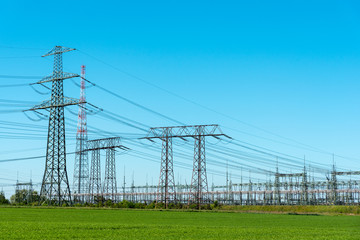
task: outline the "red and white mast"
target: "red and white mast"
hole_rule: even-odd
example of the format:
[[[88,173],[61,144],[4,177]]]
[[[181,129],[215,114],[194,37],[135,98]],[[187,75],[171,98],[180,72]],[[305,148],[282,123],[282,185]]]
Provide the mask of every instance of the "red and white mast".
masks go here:
[[[75,162],[74,175],[74,189],[73,190],[75,202],[76,201],[81,203],[88,202],[84,195],[88,193],[89,185],[89,167],[88,156],[87,151],[83,151],[86,149],[86,143],[88,139],[87,132],[87,119],[85,107],[86,105],[85,82],[85,66],[81,65],[81,70],[80,98],[77,129],[76,140]]]

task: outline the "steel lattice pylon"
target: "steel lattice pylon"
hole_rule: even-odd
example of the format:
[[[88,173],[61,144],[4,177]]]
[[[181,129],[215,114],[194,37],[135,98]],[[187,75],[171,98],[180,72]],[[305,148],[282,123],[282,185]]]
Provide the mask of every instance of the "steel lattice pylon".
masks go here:
[[[47,146],[45,170],[42,183],[40,194],[43,200],[48,202],[51,204],[56,204],[60,205],[64,204],[71,204],[71,197],[67,172],[66,167],[66,156],[65,131],[64,106],[77,105],[81,103],[81,101],[72,98],[64,97],[63,90],[63,80],[68,78],[79,77],[77,74],[65,73],[63,72],[62,53],[71,51],[76,49],[57,46],[42,57],[54,55],[53,75],[44,78],[36,84],[52,82],[51,96],[51,100],[46,101],[30,109],[34,111],[42,109],[50,109],[48,132]]]
[[[113,201],[117,201],[117,189],[116,176],[115,153],[115,149],[119,148],[123,150],[127,150],[130,149],[120,144],[120,137],[112,137],[110,138],[91,140],[87,142],[88,148],[86,151],[92,151],[92,161],[90,179],[90,193],[91,201],[94,201],[94,196],[102,196]],[[100,167],[100,150],[106,150],[105,175],[103,188],[101,193]]]
[[[74,168],[73,193],[75,200],[81,203],[88,201],[84,194],[88,193],[89,183],[89,171],[88,152],[83,150],[87,149],[86,144],[88,139],[87,132],[87,122],[85,106],[86,106],[85,83],[85,66],[83,65],[81,69],[80,101],[83,102],[79,106],[77,131],[76,138],[75,164]]]
[[[218,139],[222,136],[229,138],[231,137],[223,134],[219,126],[215,124],[210,125],[198,125],[182,126],[162,127],[150,128],[148,136],[144,138],[153,141],[152,139],[162,139],[162,153],[161,166],[160,179],[158,188],[157,199],[162,201],[167,205],[167,200],[176,199],[173,169],[172,146],[172,138],[179,138],[183,140],[187,138],[194,138],[195,142],[194,149],[194,165],[190,191],[189,204],[195,202],[199,208],[201,204],[210,202],[206,195],[208,192],[208,187],[206,173],[205,144],[205,137],[213,137]]]
[[[165,203],[166,209],[170,202],[175,202],[176,200],[175,182],[174,178],[173,163],[172,137],[171,129],[165,128],[163,132],[162,144],[161,161],[160,175],[158,188],[157,195],[157,202],[161,202]]]
[[[208,191],[208,186],[206,170],[205,144],[205,132],[204,126],[198,126],[195,131],[194,138],[195,139],[194,146],[194,157],[192,177],[191,184],[190,193],[189,204],[193,202],[197,204],[200,209],[200,204],[209,203],[209,198],[205,195]]]

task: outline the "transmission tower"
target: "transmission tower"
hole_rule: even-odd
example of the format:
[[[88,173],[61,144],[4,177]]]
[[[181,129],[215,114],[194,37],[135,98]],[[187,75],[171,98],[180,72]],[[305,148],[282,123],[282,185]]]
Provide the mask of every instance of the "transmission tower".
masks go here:
[[[85,107],[86,107],[85,82],[85,68],[84,64],[81,68],[81,74],[80,97],[80,101],[78,115],[78,121],[76,139],[75,163],[74,170],[74,180],[73,184],[75,193],[73,195],[77,197],[76,200],[82,203],[87,202],[84,194],[88,193],[89,183],[89,173],[88,152],[83,150],[87,149],[86,144],[88,139],[87,132],[87,120]]]
[[[205,144],[205,137],[210,136],[220,139],[218,138],[221,136],[229,137],[222,133],[220,127],[217,125],[195,125],[191,126],[183,126],[163,127],[151,128],[146,139],[153,141],[152,139],[161,139],[162,141],[161,169],[157,196],[157,200],[164,202],[166,206],[172,200],[176,200],[175,195],[176,197],[175,189],[173,168],[172,145],[172,138],[179,138],[183,140],[187,138],[194,138],[195,142],[194,147],[194,165],[190,191],[189,203],[193,202],[197,204],[199,208],[203,203],[207,203],[209,199],[204,198],[204,192],[208,193],[208,187],[206,173]]]
[[[95,196],[102,196],[115,202],[117,199],[116,167],[115,162],[115,149],[118,148],[124,150],[130,149],[120,144],[120,137],[110,137],[112,138],[97,139],[88,141],[88,148],[86,151],[92,151],[92,161],[90,179],[90,195],[92,202]],[[103,188],[102,194],[101,192],[100,167],[100,150],[106,150],[105,173],[104,183]]]
[[[54,55],[53,74],[42,79],[36,84],[52,83],[51,94],[51,99],[33,107],[29,110],[35,111],[43,109],[49,109],[50,114],[49,119],[46,159],[45,169],[40,194],[43,199],[51,204],[56,204],[60,205],[64,204],[71,204],[71,199],[69,183],[66,168],[66,155],[65,132],[64,106],[81,104],[82,102],[76,99],[64,97],[63,90],[63,80],[75,77],[79,77],[79,75],[70,73],[64,73],[63,70],[62,54],[74,50],[73,48],[68,48],[60,46],[55,46],[54,48],[42,57]]]

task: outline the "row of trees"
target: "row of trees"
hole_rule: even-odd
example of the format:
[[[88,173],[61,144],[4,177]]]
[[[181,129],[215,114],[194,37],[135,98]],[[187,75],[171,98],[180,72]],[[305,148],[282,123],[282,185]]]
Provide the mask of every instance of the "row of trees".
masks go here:
[[[148,203],[136,203],[125,200],[117,203],[107,200],[103,198],[100,198],[95,201],[97,203],[85,203],[83,204],[77,203],[72,206],[79,207],[97,207],[120,208],[124,208],[147,209],[165,209],[165,203],[156,203],[155,201]],[[54,205],[43,199],[41,201],[39,194],[35,191],[24,190],[16,191],[16,193],[10,197],[10,201],[6,199],[4,193],[0,191],[0,205],[6,204],[19,205],[27,205],[36,206],[41,205],[43,206]],[[190,205],[179,203],[169,203],[168,206],[169,209],[198,209],[198,206],[195,204]],[[216,200],[214,204],[204,205],[200,208],[210,210],[216,208],[219,206]],[[63,207],[67,206],[69,205],[64,204]]]
[[[73,206],[78,207],[98,207],[119,208],[124,208],[145,209],[165,209],[166,207],[164,203],[156,203],[155,201],[148,203],[136,203],[125,200],[122,201],[117,203],[113,202],[110,200],[102,200],[104,201],[99,201],[95,204],[91,203],[80,204],[78,203]],[[197,204],[189,204],[191,205],[180,203],[169,203],[168,205],[168,209],[198,209],[198,208]],[[201,209],[208,210],[214,209],[220,206],[216,200],[214,204],[206,204],[201,206]]]
[[[99,198],[94,199],[95,203],[82,203],[84,204],[77,203],[76,199],[74,199],[76,203],[72,206],[79,207],[97,207],[120,208],[125,208],[148,209],[165,209],[165,203],[156,203],[155,201],[147,203],[136,203],[125,200],[117,203],[106,199],[102,197],[97,197]],[[10,201],[6,199],[4,193],[0,191],[0,204],[27,205],[36,206],[40,205],[45,206],[52,205],[56,205],[56,203],[50,203],[44,199],[41,199],[37,191],[23,189],[23,190],[16,191],[16,193],[10,197]],[[198,206],[195,204],[190,205],[179,203],[169,203],[168,206],[169,209],[198,209]],[[216,200],[214,204],[209,204],[201,206],[202,209],[209,210],[219,208],[219,204]],[[67,206],[69,205],[64,204],[63,207]]]
[[[0,192],[0,205],[6,204],[10,204],[9,200],[5,198],[5,196],[4,192]]]

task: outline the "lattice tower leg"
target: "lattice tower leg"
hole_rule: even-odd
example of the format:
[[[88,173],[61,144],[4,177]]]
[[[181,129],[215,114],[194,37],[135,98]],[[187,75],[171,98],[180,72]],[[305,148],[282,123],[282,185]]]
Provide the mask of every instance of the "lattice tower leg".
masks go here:
[[[174,175],[173,168],[173,159],[172,142],[172,138],[167,137],[163,137],[162,140],[161,166],[159,182],[157,194],[157,198],[156,202],[164,202],[167,209],[169,202],[174,202],[176,198],[175,185]]]
[[[104,190],[104,194],[106,199],[110,199],[114,202],[118,200],[116,198],[117,192],[116,176],[115,159],[115,150],[113,149],[106,149],[106,156],[105,171]]]
[[[101,175],[100,154],[100,150],[94,150],[90,152],[92,152],[90,180],[90,201],[94,203],[95,203],[95,199],[96,197],[98,201],[100,197],[101,198],[102,198],[101,185]]]
[[[202,133],[204,133],[200,127],[198,130],[198,134],[195,138],[194,151],[194,158],[192,178],[190,192],[189,204],[195,202],[200,210],[201,205],[210,201],[205,194],[208,192],[208,186],[206,170],[205,146],[205,138]]]

